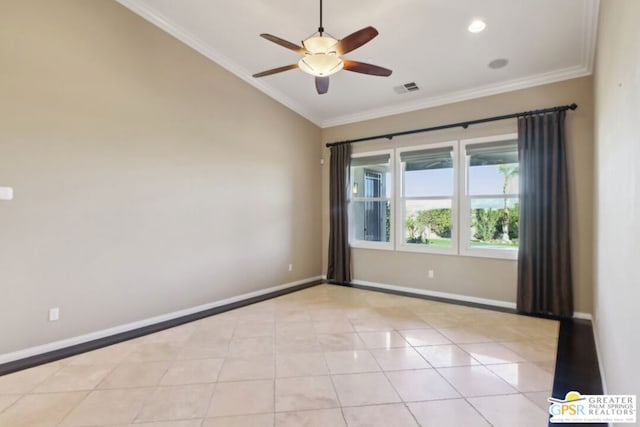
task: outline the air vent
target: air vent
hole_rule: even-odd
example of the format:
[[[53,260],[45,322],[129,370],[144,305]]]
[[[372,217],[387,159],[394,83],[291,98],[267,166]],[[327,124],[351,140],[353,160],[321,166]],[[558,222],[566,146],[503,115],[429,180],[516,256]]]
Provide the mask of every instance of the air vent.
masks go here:
[[[394,91],[399,94],[402,94],[419,90],[419,88],[415,82],[411,82],[400,86],[394,87]]]

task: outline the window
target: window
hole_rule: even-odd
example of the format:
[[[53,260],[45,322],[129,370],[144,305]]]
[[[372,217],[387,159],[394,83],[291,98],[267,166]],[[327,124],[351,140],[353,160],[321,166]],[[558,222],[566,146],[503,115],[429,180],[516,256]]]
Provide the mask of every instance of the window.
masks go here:
[[[349,233],[351,247],[434,253],[512,259],[517,259],[519,222],[519,172],[517,134],[439,143],[352,155],[350,173]]]
[[[464,156],[461,160],[465,185],[464,196],[461,202],[461,253],[467,255],[507,258],[516,259],[518,244],[519,190],[519,170],[517,140],[514,134],[502,138],[482,139],[462,141]]]
[[[350,240],[352,246],[359,247],[385,249],[393,249],[393,242],[391,226],[392,222],[392,166],[391,161],[392,151],[377,152],[364,155],[353,155],[351,161],[350,180],[351,195],[349,216]]]
[[[404,250],[415,251],[455,253],[456,246],[455,231],[456,179],[454,165],[456,146],[451,143],[446,143],[398,150],[400,182],[399,197],[399,222],[398,226],[399,246]]]

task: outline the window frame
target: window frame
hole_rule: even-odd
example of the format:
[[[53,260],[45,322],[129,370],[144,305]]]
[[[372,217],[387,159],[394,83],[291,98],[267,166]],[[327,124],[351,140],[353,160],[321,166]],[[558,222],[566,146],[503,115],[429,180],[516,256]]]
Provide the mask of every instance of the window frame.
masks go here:
[[[399,147],[395,149],[395,158],[397,175],[396,180],[395,196],[396,202],[396,217],[400,220],[395,223],[396,235],[396,250],[404,252],[414,252],[453,255],[458,255],[458,215],[459,183],[457,170],[458,146],[458,140],[447,141],[406,147]],[[407,200],[441,200],[448,197],[404,197],[404,170],[402,166],[401,153],[451,147],[452,151],[453,187],[453,193],[451,197],[451,247],[442,247],[411,243],[407,243],[404,236],[405,206]]]
[[[511,133],[479,138],[461,139],[459,142],[460,151],[458,169],[460,175],[461,191],[459,207],[459,224],[460,228],[459,251],[459,255],[464,256],[513,260],[517,260],[518,256],[518,248],[492,248],[474,247],[470,245],[472,236],[470,232],[472,223],[471,212],[471,198],[503,198],[504,195],[469,195],[469,167],[467,155],[467,146],[491,142],[497,142],[518,139],[517,133]],[[509,194],[505,196],[512,198],[520,196],[518,194]]]
[[[461,139],[371,151],[352,153],[350,159],[389,155],[389,178],[386,184],[389,190],[389,197],[368,198],[360,197],[354,198],[352,191],[354,180],[349,166],[348,211],[349,245],[353,248],[462,256],[512,260],[518,260],[518,247],[491,248],[471,246],[471,199],[476,198],[503,198],[504,194],[469,196],[469,174],[467,154],[467,146],[499,141],[517,140],[517,133],[507,133],[485,137]],[[407,152],[442,148],[451,146],[453,159],[453,193],[451,207],[451,247],[434,246],[405,243],[404,232],[405,200],[443,200],[443,197],[404,197],[404,172],[402,167],[401,154]],[[380,242],[355,239],[355,229],[352,225],[354,220],[354,201],[387,201],[389,205],[389,242]],[[507,197],[519,197],[519,194],[508,194]]]
[[[389,182],[386,183],[390,193],[390,197],[379,197],[375,198],[363,197],[353,197],[352,189],[354,183],[350,165],[349,170],[348,205],[349,245],[354,248],[385,250],[391,251],[395,250],[395,236],[394,232],[395,216],[395,184],[394,149],[384,149],[386,150],[371,151],[351,154],[351,159],[377,156],[384,155],[389,155]],[[364,201],[388,201],[390,205],[389,212],[389,219],[390,223],[389,232],[389,242],[381,242],[355,239],[355,227],[352,226],[354,217],[354,201],[366,202]]]

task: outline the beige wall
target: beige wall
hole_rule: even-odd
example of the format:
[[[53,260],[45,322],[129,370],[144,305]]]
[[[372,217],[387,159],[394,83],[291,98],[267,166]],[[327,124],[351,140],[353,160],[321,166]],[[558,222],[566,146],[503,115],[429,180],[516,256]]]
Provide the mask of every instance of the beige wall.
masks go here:
[[[72,0],[50,2],[13,0],[0,3],[0,186],[14,186],[15,200],[0,203],[0,355],[6,353],[315,276],[321,275],[320,232],[320,164],[319,128],[264,95],[115,2]],[[61,308],[61,321],[49,324],[47,317],[49,307]]]
[[[640,370],[637,365],[640,358],[640,317],[637,312],[640,299],[640,277],[638,270],[640,263],[640,109],[640,33],[637,28],[637,22],[640,17],[640,3],[636,0],[604,0],[601,5],[595,76],[595,129],[597,177],[596,222],[595,330],[608,393],[613,394],[640,394]]]
[[[328,168],[329,150],[324,147],[324,143],[379,134],[420,128],[577,102],[580,108],[567,114],[566,126],[567,130],[574,249],[573,259],[575,284],[575,310],[581,312],[592,313],[592,280],[593,196],[593,106],[591,78],[582,78],[508,93],[364,122],[323,129],[322,133],[323,155],[325,162],[323,170],[323,247],[323,265],[325,269],[328,238]],[[358,249],[352,249],[355,280],[366,281],[510,302],[516,302],[516,261],[505,260]],[[390,142],[385,140],[354,144],[354,152],[508,133],[516,132],[516,120],[483,124],[465,129],[448,130],[395,138]],[[429,268],[435,271],[434,279],[426,278]]]

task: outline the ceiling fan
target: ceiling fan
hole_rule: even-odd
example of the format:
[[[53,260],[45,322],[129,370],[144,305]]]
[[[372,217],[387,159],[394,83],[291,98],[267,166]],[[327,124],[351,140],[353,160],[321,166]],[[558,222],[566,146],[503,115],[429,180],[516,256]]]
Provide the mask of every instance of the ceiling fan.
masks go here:
[[[318,94],[326,94],[329,87],[329,76],[343,69],[348,71],[384,77],[391,75],[392,71],[383,67],[341,58],[344,55],[362,46],[378,35],[378,31],[374,28],[369,26],[355,32],[340,40],[334,38],[324,31],[322,20],[322,0],[320,0],[320,23],[318,31],[303,41],[301,46],[269,34],[259,34],[263,38],[295,52],[304,55],[297,63],[264,71],[253,75],[254,79],[298,68],[307,73],[315,76],[315,83]]]

